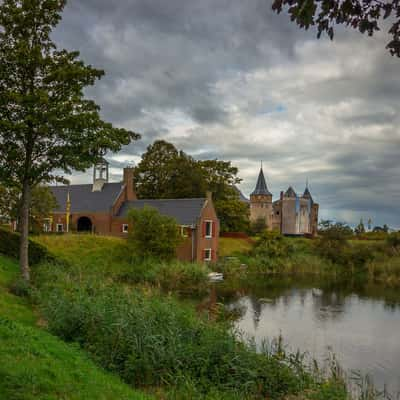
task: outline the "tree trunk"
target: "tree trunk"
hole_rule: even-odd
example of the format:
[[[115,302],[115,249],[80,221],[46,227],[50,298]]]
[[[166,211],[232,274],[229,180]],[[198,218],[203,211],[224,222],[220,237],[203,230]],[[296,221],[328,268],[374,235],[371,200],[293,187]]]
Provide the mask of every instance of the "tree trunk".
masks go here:
[[[22,197],[20,213],[20,265],[21,273],[24,279],[29,282],[30,278],[29,255],[29,213],[30,205],[31,189],[29,183],[25,182],[23,185]]]

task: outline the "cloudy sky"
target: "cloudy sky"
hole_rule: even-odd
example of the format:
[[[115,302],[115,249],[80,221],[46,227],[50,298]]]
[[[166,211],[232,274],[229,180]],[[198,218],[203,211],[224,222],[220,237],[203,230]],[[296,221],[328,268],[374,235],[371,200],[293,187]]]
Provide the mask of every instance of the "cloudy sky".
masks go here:
[[[85,61],[106,71],[106,77],[86,93],[102,107],[102,116],[116,125],[142,133],[142,140],[124,148],[118,155],[109,155],[113,178],[119,180],[122,166],[132,162],[138,162],[147,145],[159,138],[172,142],[179,148],[199,159],[214,158],[230,160],[240,169],[241,189],[247,196],[253,189],[262,159],[268,185],[275,198],[291,184],[301,193],[308,178],[313,196],[320,204],[322,218],[330,218],[354,224],[362,217],[366,220],[371,217],[374,225],[386,223],[393,227],[400,227],[400,79],[400,60],[390,56],[384,47],[388,39],[385,32],[373,38],[343,29],[338,30],[334,41],[316,39],[315,31],[303,32],[291,23],[286,14],[278,15],[272,13],[270,0],[117,0],[69,0],[61,23],[53,35],[59,46],[80,51]],[[88,173],[73,175],[72,182],[87,182],[92,175]]]

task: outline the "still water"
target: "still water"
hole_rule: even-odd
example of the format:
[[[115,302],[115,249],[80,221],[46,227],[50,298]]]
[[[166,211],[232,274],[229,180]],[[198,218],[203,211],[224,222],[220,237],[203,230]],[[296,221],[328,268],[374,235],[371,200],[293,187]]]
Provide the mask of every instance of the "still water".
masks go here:
[[[288,348],[294,351],[307,352],[310,357],[322,362],[333,352],[341,366],[347,371],[357,370],[370,376],[378,389],[385,388],[393,394],[398,394],[400,390],[400,292],[377,286],[374,287],[351,283],[340,284],[296,281],[292,282],[277,281],[260,287],[247,289],[234,293],[218,289],[218,297],[230,307],[239,310],[239,315],[235,326],[246,336],[254,337],[259,347],[265,339],[277,338],[280,334]]]

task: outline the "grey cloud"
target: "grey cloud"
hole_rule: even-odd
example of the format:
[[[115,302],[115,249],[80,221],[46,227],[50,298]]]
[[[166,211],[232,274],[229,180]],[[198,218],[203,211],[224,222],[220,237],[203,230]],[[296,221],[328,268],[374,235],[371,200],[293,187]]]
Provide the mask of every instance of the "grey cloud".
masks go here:
[[[54,37],[61,47],[80,50],[84,61],[106,70],[106,76],[86,93],[102,106],[102,116],[117,125],[127,127],[143,134],[143,139],[123,148],[119,156],[136,159],[153,140],[160,138],[171,141],[178,147],[199,158],[229,159],[239,166],[243,182],[240,187],[247,194],[253,189],[261,159],[270,185],[276,197],[291,184],[302,193],[306,178],[310,179],[313,195],[321,204],[321,213],[323,217],[345,216],[355,223],[363,213],[374,215],[378,223],[400,224],[397,206],[400,200],[398,151],[400,147],[399,117],[400,83],[398,77],[399,61],[389,56],[384,48],[386,37],[379,35],[372,39],[340,28],[333,42],[315,39],[315,31],[303,32],[291,23],[287,15],[274,15],[270,9],[270,2],[263,0],[205,0],[200,2],[177,0],[120,0],[116,3],[105,0],[70,0]],[[109,155],[113,169],[122,168],[126,163],[114,155]]]

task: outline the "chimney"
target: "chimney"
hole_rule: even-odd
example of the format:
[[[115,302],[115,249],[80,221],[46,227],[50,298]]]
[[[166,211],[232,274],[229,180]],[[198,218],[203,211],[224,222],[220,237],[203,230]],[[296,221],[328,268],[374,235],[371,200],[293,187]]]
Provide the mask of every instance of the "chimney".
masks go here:
[[[134,168],[132,167],[125,167],[123,171],[123,182],[125,186],[126,190],[126,199],[129,201],[134,200],[138,199],[137,198],[134,185]]]
[[[284,191],[281,191],[280,194],[280,200],[283,200],[284,195]]]

